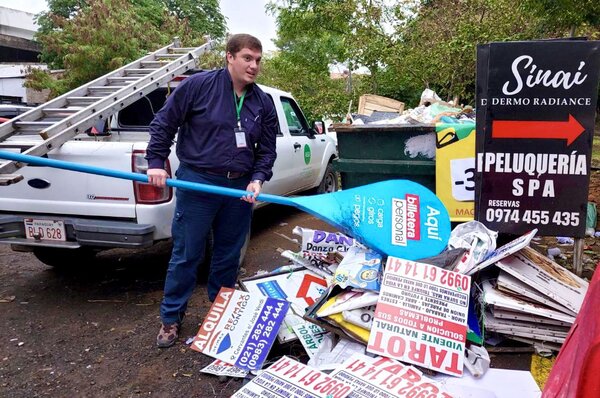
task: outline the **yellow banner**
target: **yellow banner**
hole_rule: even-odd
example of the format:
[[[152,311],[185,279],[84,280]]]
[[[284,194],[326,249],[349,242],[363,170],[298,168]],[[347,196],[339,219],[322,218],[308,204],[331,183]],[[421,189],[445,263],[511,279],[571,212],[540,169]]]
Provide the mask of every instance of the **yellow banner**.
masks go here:
[[[436,127],[437,138],[436,143],[436,194],[444,204],[450,216],[451,221],[462,222],[473,220],[474,215],[475,173],[476,169],[475,162],[475,123],[456,124],[438,123]]]

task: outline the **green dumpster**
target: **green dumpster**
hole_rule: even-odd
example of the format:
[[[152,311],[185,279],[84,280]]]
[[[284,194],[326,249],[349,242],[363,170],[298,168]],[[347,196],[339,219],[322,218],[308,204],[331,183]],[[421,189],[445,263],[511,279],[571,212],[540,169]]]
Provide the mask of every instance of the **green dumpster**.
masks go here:
[[[333,165],[335,170],[340,173],[342,188],[350,188],[376,182],[392,179],[405,179],[416,182],[435,192],[435,125],[359,125],[357,126],[344,126],[336,128],[339,158],[334,161]]]

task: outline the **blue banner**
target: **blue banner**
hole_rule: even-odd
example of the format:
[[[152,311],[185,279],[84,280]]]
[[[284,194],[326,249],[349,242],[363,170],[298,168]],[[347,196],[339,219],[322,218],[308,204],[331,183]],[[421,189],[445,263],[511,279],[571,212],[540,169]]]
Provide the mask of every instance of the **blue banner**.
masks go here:
[[[289,308],[289,302],[275,299],[269,297],[265,299],[265,304],[260,312],[247,340],[245,345],[236,362],[235,366],[242,369],[252,370],[261,369],[270,349],[274,343],[279,329]]]

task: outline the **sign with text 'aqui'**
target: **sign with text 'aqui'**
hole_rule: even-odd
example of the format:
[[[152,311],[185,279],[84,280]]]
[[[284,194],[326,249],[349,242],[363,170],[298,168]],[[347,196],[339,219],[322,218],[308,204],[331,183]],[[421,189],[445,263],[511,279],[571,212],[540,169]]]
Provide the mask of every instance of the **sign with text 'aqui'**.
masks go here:
[[[477,48],[477,163],[476,218],[490,229],[508,233],[520,234],[537,227],[541,236],[564,236],[583,237],[585,232],[586,208],[589,185],[591,155],[600,65],[600,41],[558,40],[485,44]]]

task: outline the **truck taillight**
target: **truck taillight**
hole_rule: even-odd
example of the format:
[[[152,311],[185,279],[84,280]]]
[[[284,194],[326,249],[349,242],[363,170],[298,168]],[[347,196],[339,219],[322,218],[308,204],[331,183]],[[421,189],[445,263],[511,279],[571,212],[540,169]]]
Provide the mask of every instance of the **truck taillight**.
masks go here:
[[[166,187],[162,189],[153,186],[145,183],[133,182],[136,203],[145,204],[157,204],[167,202],[171,200],[173,192],[172,187]],[[145,158],[146,152],[143,150],[134,150],[132,154],[132,172],[145,174],[148,168],[148,164]],[[166,162],[166,169],[170,178],[171,174],[170,164],[168,160]]]

